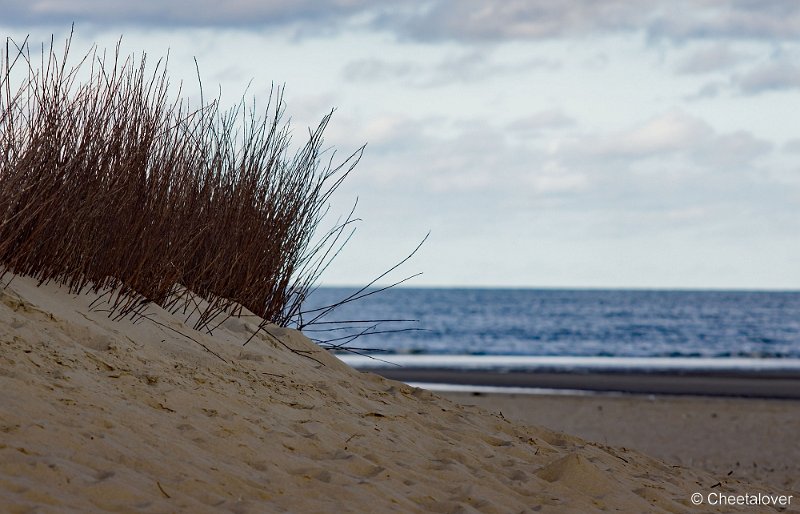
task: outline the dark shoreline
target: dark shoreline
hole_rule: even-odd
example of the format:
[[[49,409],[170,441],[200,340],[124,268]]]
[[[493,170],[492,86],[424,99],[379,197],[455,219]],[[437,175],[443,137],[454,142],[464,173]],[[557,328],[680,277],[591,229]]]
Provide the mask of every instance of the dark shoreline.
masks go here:
[[[800,374],[785,372],[701,372],[670,373],[662,372],[529,372],[424,368],[386,368],[362,369],[398,381],[484,386],[563,389],[599,392],[615,392],[635,394],[655,394],[779,399],[800,399]]]

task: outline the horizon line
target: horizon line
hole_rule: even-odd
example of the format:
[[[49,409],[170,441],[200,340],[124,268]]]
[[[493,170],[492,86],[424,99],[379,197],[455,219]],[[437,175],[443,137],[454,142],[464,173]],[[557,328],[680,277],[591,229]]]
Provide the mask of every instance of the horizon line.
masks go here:
[[[422,284],[416,285],[400,284],[389,288],[394,289],[423,289],[498,290],[533,290],[556,291],[638,291],[645,292],[649,291],[656,292],[753,292],[786,293],[800,293],[800,287],[781,287],[761,286],[757,287],[739,286],[617,286],[596,285],[578,286],[569,285],[559,286],[537,285],[489,285],[479,284],[475,285],[463,284]],[[337,289],[362,289],[364,285],[359,285],[340,283],[321,283],[315,287]],[[388,284],[373,284],[367,289],[371,290],[389,287]]]

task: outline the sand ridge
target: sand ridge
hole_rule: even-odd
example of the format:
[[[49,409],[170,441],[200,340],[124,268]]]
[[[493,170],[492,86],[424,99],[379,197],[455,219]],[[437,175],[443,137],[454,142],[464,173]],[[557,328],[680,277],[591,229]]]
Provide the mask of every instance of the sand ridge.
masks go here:
[[[74,295],[55,285],[38,286],[30,278],[16,277],[0,294],[0,386],[0,502],[6,512],[499,512],[730,512],[732,508],[692,507],[689,499],[692,492],[775,493],[767,488],[661,462],[633,451],[605,446],[542,428],[519,425],[475,407],[463,407],[424,390],[351,369],[295,331],[273,327],[242,347],[258,320],[229,319],[211,335],[191,330],[183,320],[153,305],[147,319],[111,321],[100,307],[88,308],[97,295]]]

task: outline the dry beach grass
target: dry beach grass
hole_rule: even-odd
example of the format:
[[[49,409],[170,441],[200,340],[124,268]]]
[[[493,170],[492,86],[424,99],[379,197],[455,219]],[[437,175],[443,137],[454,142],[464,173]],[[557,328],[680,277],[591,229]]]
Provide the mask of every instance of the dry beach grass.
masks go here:
[[[0,68],[0,262],[7,270],[67,285],[71,291],[113,289],[109,309],[117,316],[134,315],[151,302],[177,313],[196,310],[196,296],[205,300],[205,309],[196,319],[196,328],[204,328],[215,315],[243,306],[267,321],[285,325],[297,320],[304,297],[334,252],[351,218],[314,238],[330,196],[358,161],[360,149],[336,166],[323,162],[322,135],[331,115],[325,116],[296,154],[289,155],[290,133],[281,120],[284,106],[278,89],[263,110],[243,104],[224,112],[214,100],[194,107],[178,93],[173,95],[163,61],[148,69],[146,56],[138,60],[91,52],[71,68],[68,41],[62,55],[57,54],[52,43],[38,64],[27,45],[7,45]]]

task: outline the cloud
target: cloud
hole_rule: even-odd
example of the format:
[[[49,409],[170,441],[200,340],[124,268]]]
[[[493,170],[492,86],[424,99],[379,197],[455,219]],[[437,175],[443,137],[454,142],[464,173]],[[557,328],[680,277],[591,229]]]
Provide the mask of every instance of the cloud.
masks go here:
[[[743,61],[747,56],[742,53],[733,51],[728,44],[717,44],[700,49],[694,52],[682,60],[677,67],[678,72],[684,74],[699,74],[713,72],[728,69]]]
[[[314,23],[338,21],[367,10],[372,3],[366,0],[328,0],[324,1],[306,0],[235,0],[224,2],[209,0],[139,0],[130,2],[107,0],[31,0],[23,3],[12,0],[0,0],[0,10],[3,14],[3,24],[40,25],[82,23],[126,25],[165,26],[236,27],[269,26],[297,23]]]
[[[560,66],[558,62],[551,59],[533,58],[518,62],[501,62],[496,60],[491,52],[486,50],[471,50],[450,55],[434,63],[408,60],[390,61],[373,58],[354,60],[345,65],[342,71],[343,78],[351,81],[368,82],[392,80],[399,80],[408,85],[416,87],[433,87],[457,83],[475,83],[503,76],[522,74],[534,68],[553,70]]]
[[[717,97],[727,84],[719,81],[712,81],[704,84],[694,93],[685,97],[686,100],[692,101],[704,99]]]
[[[715,134],[701,147],[697,147],[693,151],[699,162],[704,163],[724,169],[731,167],[740,168],[744,165],[749,165],[759,158],[768,154],[773,149],[773,145],[768,141],[757,138],[747,131],[736,131],[731,133]]]
[[[584,60],[582,64],[586,69],[595,70],[602,70],[607,67],[610,62],[609,56],[605,53],[600,52]]]
[[[557,2],[546,0],[497,0],[490,2],[479,0],[440,0],[429,3],[417,4],[418,8],[399,11],[384,11],[377,17],[377,24],[415,39],[481,40],[546,39],[626,32],[643,32],[652,40],[680,41],[719,38],[725,39],[796,40],[800,37],[800,4],[791,0],[778,0],[723,2],[708,0],[701,2],[690,0],[641,0],[634,2],[623,0],[569,0]]]
[[[556,61],[551,59],[533,58],[520,62],[499,62],[492,58],[492,54],[485,50],[473,50],[468,52],[446,58],[437,64],[429,85],[438,85],[456,80],[462,82],[473,82],[501,76],[520,74],[535,68],[547,69],[551,71],[559,68],[560,64]]]
[[[613,133],[586,129],[584,124],[567,125],[557,131],[546,130],[524,140],[506,125],[466,118],[457,124],[447,119],[416,118],[405,112],[365,122],[353,118],[342,132],[368,143],[366,154],[348,186],[364,199],[364,205],[400,226],[433,227],[434,233],[457,241],[479,233],[482,242],[506,230],[511,234],[506,241],[517,241],[519,234],[547,234],[548,240],[597,238],[607,245],[624,240],[655,242],[670,235],[696,235],[702,242],[722,237],[740,237],[744,230],[762,234],[776,224],[772,208],[788,210],[785,198],[800,191],[797,184],[770,177],[772,146],[750,133],[721,130],[692,114],[677,110],[663,113]],[[551,109],[516,120],[532,129],[569,122],[562,113]],[[365,218],[374,220],[376,215],[371,212]]]
[[[375,120],[351,132],[359,141],[368,140],[365,166],[373,159],[380,162],[380,168],[357,179],[366,187],[375,187],[392,194],[402,191],[416,195],[480,195],[501,203],[546,205],[570,209],[603,208],[619,205],[632,212],[656,210],[666,212],[702,204],[704,198],[713,203],[725,197],[746,196],[761,158],[771,154],[773,145],[746,132],[724,132],[716,130],[703,120],[680,111],[671,111],[616,133],[582,133],[577,129],[538,133],[536,137],[520,138],[507,126],[494,126],[479,120],[468,120],[454,125],[443,120],[411,119],[401,115]],[[559,111],[545,111],[514,122],[533,130],[550,126],[576,127]]]
[[[630,129],[609,135],[583,138],[578,143],[571,146],[570,150],[589,159],[600,158],[606,160],[627,161],[630,165],[639,161],[668,158],[681,158],[693,166],[713,167],[744,166],[772,150],[772,145],[766,141],[759,139],[747,132],[739,131],[727,133],[719,133],[704,121],[680,111],[671,111],[648,120]]]
[[[795,138],[785,142],[782,148],[783,152],[788,153],[796,154],[800,154],[800,138]]]
[[[627,157],[642,157],[682,151],[707,139],[711,136],[712,128],[700,120],[677,111],[651,119],[636,127],[619,133],[598,137],[594,141],[590,141],[586,151],[597,155]]]
[[[659,7],[663,9],[663,13],[655,17],[647,30],[649,37],[655,39],[665,39],[676,41],[718,39],[777,40],[796,40],[800,38],[800,4],[792,0],[743,0],[727,2],[708,1],[700,2],[689,0],[671,2],[664,0]]]
[[[423,40],[447,39],[458,40],[548,39],[569,35],[583,35],[595,32],[613,32],[624,29],[628,30],[640,26],[648,15],[648,6],[657,3],[650,0],[643,0],[634,6],[623,0],[610,0],[602,2],[587,0],[573,0],[561,2],[553,2],[545,0],[497,0],[490,2],[478,0],[440,0],[428,3],[418,3],[418,8],[399,11],[384,11],[377,18],[376,25],[385,29],[395,30],[408,37]]]
[[[681,0],[603,0],[567,0],[555,2],[548,0],[395,0],[391,1],[345,0],[234,0],[227,2],[207,0],[138,0],[134,2],[103,0],[31,0],[24,2],[0,0],[0,11],[5,25],[25,27],[89,23],[106,27],[115,25],[258,28],[292,25],[303,35],[355,27],[383,30],[405,38],[428,41],[441,40],[475,41],[534,40],[593,35],[643,32],[652,40],[679,41],[713,39],[799,40],[800,36],[800,3],[793,0],[741,0],[733,2]]]
[[[753,69],[741,76],[734,77],[733,82],[736,87],[744,94],[749,95],[754,95],[771,91],[779,91],[800,88],[800,67],[792,63],[778,62],[772,62]]]
[[[696,100],[718,96],[723,91],[732,91],[748,96],[758,95],[764,93],[786,91],[800,89],[800,66],[794,63],[793,58],[778,56],[740,73],[735,73],[726,81],[717,80],[706,83],[695,93],[686,97],[687,100]],[[685,73],[701,73],[705,62],[707,71],[714,71],[714,64],[718,65],[716,69],[723,69],[736,64],[736,60],[728,60],[725,50],[719,50],[718,56],[719,60],[714,59],[718,51],[713,48],[706,54],[695,54],[685,61],[679,71]]]
[[[568,195],[585,187],[586,181],[582,175],[560,165],[557,159],[549,159],[546,150],[539,145],[512,137],[505,128],[495,127],[479,119],[465,119],[455,123],[435,118],[414,119],[401,115],[379,117],[366,123],[340,119],[340,132],[346,133],[355,141],[368,142],[364,165],[368,167],[372,159],[380,163],[380,168],[374,172],[362,172],[354,179],[368,187],[377,187],[393,194],[402,191],[416,195],[425,194],[438,195],[450,193],[469,195],[486,195],[504,202],[509,198],[529,195],[539,197]],[[351,141],[338,141],[343,146],[353,146]],[[544,114],[542,119],[549,116],[557,121],[552,114]]]
[[[560,129],[572,127],[576,124],[576,120],[557,109],[550,109],[535,113],[535,114],[518,119],[508,124],[508,128],[514,131],[537,134],[547,130]]]
[[[375,58],[354,60],[345,65],[342,71],[343,78],[354,81],[365,82],[401,79],[410,81],[422,73],[427,72],[424,66],[419,63],[408,61],[400,61],[390,62]]]

